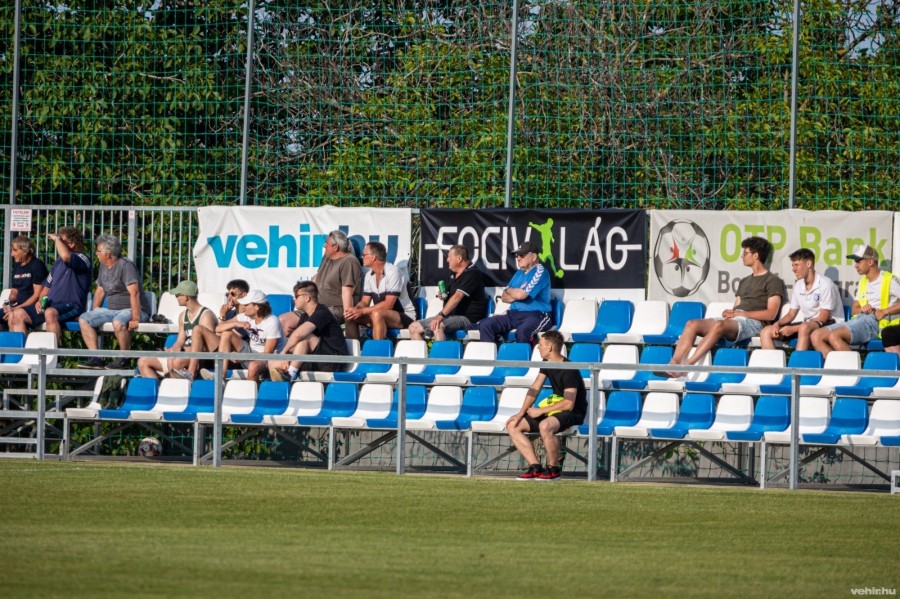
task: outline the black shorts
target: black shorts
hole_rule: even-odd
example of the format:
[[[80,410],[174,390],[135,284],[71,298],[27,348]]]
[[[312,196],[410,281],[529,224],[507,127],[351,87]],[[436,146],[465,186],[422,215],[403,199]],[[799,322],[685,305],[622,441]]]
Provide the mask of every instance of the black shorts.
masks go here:
[[[310,371],[325,372],[341,372],[345,370],[348,365],[347,363],[321,362],[307,362],[303,361],[300,365],[299,369],[306,372]],[[347,355],[338,352],[328,345],[320,341],[315,350],[309,355],[326,356]]]
[[[539,428],[540,422],[547,418],[556,418],[559,422],[559,428],[558,432],[564,432],[573,426],[583,424],[585,416],[577,414],[571,411],[563,411],[552,416],[542,416],[536,419],[526,414],[524,418],[529,423],[529,433],[535,433],[539,432]]]

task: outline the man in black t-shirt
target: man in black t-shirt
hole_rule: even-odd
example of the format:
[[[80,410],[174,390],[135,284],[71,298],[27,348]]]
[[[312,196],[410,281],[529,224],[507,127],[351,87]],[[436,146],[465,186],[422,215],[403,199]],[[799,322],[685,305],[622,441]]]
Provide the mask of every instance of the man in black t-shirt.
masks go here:
[[[417,340],[432,336],[437,340],[442,340],[460,330],[467,330],[470,324],[486,318],[487,304],[482,273],[470,260],[467,248],[461,245],[452,245],[448,253],[447,260],[451,273],[446,297],[438,297],[444,302],[442,310],[435,316],[414,322],[409,325],[410,337]]]
[[[289,337],[281,353],[298,356],[308,355],[331,356],[344,356],[348,355],[344,334],[333,313],[325,306],[318,303],[319,289],[313,281],[297,282],[294,287],[295,306],[296,312],[300,314],[299,324]],[[270,378],[275,381],[294,380],[300,371],[316,371],[333,372],[345,370],[347,363],[317,362],[304,362],[296,360],[291,362],[285,361],[274,361],[270,363]]]
[[[527,392],[521,410],[506,421],[507,430],[513,443],[530,465],[518,479],[534,479],[551,480],[560,477],[560,443],[556,434],[583,423],[588,408],[586,390],[579,370],[565,370],[544,366]],[[542,334],[538,346],[542,359],[547,362],[568,362],[562,355],[563,336],[557,331],[550,331]],[[547,469],[543,468],[538,460],[531,441],[526,434],[540,432],[547,456]],[[548,377],[554,394],[537,405],[533,404]]]

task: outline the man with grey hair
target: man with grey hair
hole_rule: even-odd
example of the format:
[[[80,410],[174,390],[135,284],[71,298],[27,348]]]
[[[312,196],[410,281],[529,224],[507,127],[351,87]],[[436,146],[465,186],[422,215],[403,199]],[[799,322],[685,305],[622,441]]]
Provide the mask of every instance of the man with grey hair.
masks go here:
[[[96,288],[93,297],[93,309],[81,315],[79,324],[86,348],[94,350],[98,349],[98,329],[107,323],[113,323],[114,333],[121,350],[126,351],[130,349],[132,333],[140,323],[149,321],[150,307],[147,299],[143,293],[141,280],[134,262],[121,256],[122,246],[118,239],[111,235],[101,235],[95,240],[96,252],[100,265]],[[109,369],[127,369],[131,367],[130,359],[120,358],[105,366]],[[79,367],[93,369],[101,369],[105,367],[102,358],[95,357]],[[103,307],[104,299],[107,305]]]
[[[339,324],[343,324],[345,310],[353,308],[360,299],[361,265],[353,252],[348,236],[343,231],[335,230],[330,232],[324,243],[324,253],[316,275],[312,278],[319,290],[319,303],[325,305],[333,314]],[[301,319],[300,311],[295,310],[282,314],[279,318],[285,335],[289,336],[300,323]]]

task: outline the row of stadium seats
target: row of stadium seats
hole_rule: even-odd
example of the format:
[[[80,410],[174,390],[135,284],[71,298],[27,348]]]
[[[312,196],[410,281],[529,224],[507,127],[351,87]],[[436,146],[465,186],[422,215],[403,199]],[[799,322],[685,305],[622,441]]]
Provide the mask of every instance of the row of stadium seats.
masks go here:
[[[602,397],[596,428],[597,436],[608,437],[705,441],[790,442],[790,398],[782,395],[761,395],[725,394],[717,398],[712,394],[686,393],[680,401],[677,393],[661,392],[614,391]],[[399,389],[381,383],[332,383],[326,386],[316,382],[263,382],[259,386],[249,381],[235,380],[225,383],[221,413],[222,424],[278,426],[323,426],[360,429],[393,429],[398,427]],[[410,385],[406,387],[406,425],[409,430],[469,430],[475,433],[503,433],[507,419],[518,411],[524,400],[526,389],[511,387],[502,389],[499,399],[493,387],[433,386]],[[900,445],[900,399],[878,399],[870,404],[865,398],[836,398],[800,396],[799,433],[801,442],[814,445]],[[103,420],[213,423],[214,384],[210,381],[162,380],[139,378],[129,379],[124,403],[119,409],[102,409],[98,400],[104,377],[98,377],[94,400],[86,408],[67,408],[67,420]],[[589,425],[582,425],[567,434],[589,435]],[[546,390],[536,399],[537,403],[550,392]]]

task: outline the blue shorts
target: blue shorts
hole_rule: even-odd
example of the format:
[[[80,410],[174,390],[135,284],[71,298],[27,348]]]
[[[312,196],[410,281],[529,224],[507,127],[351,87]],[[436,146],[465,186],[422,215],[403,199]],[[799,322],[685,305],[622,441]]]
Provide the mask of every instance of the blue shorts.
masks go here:
[[[78,316],[82,313],[82,309],[76,305],[64,303],[50,305],[58,311],[58,322],[63,323],[74,320],[77,320]],[[34,304],[23,308],[31,321],[31,326],[37,328],[46,322],[45,314],[46,310],[38,314]]]
[[[130,308],[121,310],[114,310],[106,308],[99,308],[83,313],[80,318],[91,327],[96,329],[107,323],[118,322],[123,326],[127,327],[128,323],[132,320]],[[139,321],[145,322],[149,319],[149,315],[141,311]]]
[[[828,327],[829,330],[835,330],[841,327],[847,327],[851,333],[851,339],[850,344],[854,345],[866,343],[871,340],[878,338],[880,334],[879,323],[875,316],[870,314],[859,314],[846,322],[836,323]]]
[[[739,328],[737,336],[733,341],[736,342],[747,340],[760,335],[763,325],[761,321],[741,316],[735,316],[734,319],[737,323]]]

